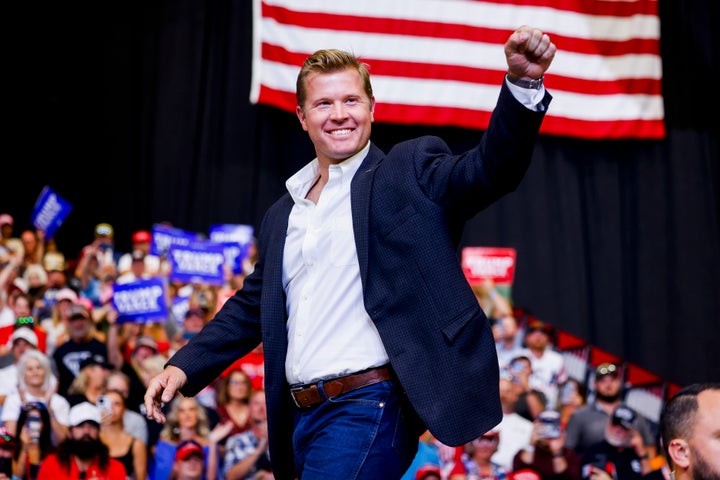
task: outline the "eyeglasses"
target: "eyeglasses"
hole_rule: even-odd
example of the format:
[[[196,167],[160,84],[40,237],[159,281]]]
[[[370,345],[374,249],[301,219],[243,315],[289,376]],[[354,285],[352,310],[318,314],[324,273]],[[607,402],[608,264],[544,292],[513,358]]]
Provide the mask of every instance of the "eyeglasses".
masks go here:
[[[228,381],[228,385],[234,386],[239,385],[249,385],[247,384],[250,383],[245,380],[237,380],[233,379]]]
[[[17,326],[29,325],[33,325],[34,323],[34,318],[31,316],[22,316],[17,318],[16,323]]]

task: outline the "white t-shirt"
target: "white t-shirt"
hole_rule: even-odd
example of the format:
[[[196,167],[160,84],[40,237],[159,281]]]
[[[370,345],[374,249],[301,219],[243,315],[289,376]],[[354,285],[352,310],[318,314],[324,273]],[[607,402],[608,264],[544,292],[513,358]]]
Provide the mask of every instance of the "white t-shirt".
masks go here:
[[[0,419],[4,422],[9,421],[17,421],[20,415],[23,404],[17,391],[7,397],[3,406]],[[70,405],[68,401],[56,392],[50,399],[50,408],[59,424],[68,426],[69,422],[69,417]],[[42,398],[35,397],[27,392],[25,398],[25,402],[43,402]]]
[[[518,451],[529,445],[533,428],[533,423],[515,412],[508,414],[504,414],[503,418],[500,424],[496,427],[499,431],[499,440],[498,449],[491,458],[492,462],[500,465],[510,472],[512,470],[514,458]]]

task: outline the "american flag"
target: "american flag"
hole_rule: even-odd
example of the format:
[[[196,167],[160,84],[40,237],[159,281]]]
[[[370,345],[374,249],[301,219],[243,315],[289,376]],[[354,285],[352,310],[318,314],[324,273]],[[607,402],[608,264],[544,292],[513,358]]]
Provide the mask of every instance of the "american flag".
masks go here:
[[[591,139],[659,139],[665,136],[663,101],[661,89],[660,25],[657,0],[355,0],[254,0],[254,35],[251,101],[295,112],[295,83],[298,71],[306,57],[321,48],[340,48],[354,53],[370,66],[376,102],[375,120],[381,123],[451,126],[475,129],[486,129],[506,68],[503,45],[510,34],[520,25],[531,25],[548,33],[559,50],[545,77],[545,86],[555,96],[541,129],[542,134]]]

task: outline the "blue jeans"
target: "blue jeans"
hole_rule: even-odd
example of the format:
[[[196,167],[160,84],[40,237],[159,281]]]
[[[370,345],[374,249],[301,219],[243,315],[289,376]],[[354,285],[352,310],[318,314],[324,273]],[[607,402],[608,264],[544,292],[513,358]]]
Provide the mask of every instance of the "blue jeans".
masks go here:
[[[305,410],[298,410],[295,416],[295,426],[293,442],[299,479],[304,480],[337,479],[396,480],[401,478],[413,460],[418,448],[417,428],[413,428],[408,419],[414,417],[395,381],[389,380],[365,387],[327,399],[321,387],[321,395],[326,399],[321,405]]]

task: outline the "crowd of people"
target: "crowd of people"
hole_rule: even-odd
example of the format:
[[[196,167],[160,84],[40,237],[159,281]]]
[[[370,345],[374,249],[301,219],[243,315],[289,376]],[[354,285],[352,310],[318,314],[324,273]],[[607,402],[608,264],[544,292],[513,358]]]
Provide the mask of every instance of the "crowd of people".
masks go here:
[[[162,274],[162,260],[155,258],[147,262],[149,231],[134,232],[130,264],[119,261],[127,256],[112,253],[114,231],[109,224],[96,225],[93,243],[84,248],[74,270],[55,246],[48,250],[41,231],[25,230],[19,243],[4,235],[0,280],[0,333],[4,350],[0,372],[0,418],[4,445],[13,454],[1,462],[9,478],[88,478],[96,470],[108,478],[147,479],[192,478],[273,479],[269,460],[261,346],[232,366],[194,398],[178,396],[165,407],[168,420],[164,426],[146,417],[142,398],[149,380],[159,372],[171,354],[203,327],[221,305],[222,289],[238,288],[237,282],[222,288],[205,285],[173,285],[167,292],[190,291],[188,308],[177,319],[178,309],[169,309],[169,318],[162,324],[117,323],[118,315],[110,301],[114,281]],[[595,367],[587,382],[567,376],[563,357],[554,347],[554,327],[513,306],[488,281],[474,289],[492,324],[501,372],[499,388],[504,418],[497,427],[459,448],[441,444],[428,430],[422,436],[417,457],[403,478],[407,480],[542,479],[668,479],[670,470],[659,444],[660,429],[623,403],[622,365],[606,363]]]
[[[263,356],[262,345],[236,362],[196,397],[177,397],[165,407],[169,421],[163,425],[147,418],[142,399],[150,379],[162,370],[169,357],[204,327],[231,292],[238,288],[243,276],[229,274],[226,286],[180,283],[170,280],[164,260],[150,253],[151,232],[142,229],[131,234],[132,252],[116,252],[114,227],[106,223],[95,225],[91,242],[75,255],[67,255],[38,229],[27,229],[15,238],[13,217],[3,213],[0,241],[0,415],[2,446],[12,453],[2,464],[0,479],[73,478],[116,478],[140,480],[237,478],[273,478],[267,455],[267,434],[263,384]],[[112,302],[114,285],[155,277],[163,278],[167,291],[168,318],[160,322],[122,321]],[[243,266],[246,272],[252,269],[252,257]]]

